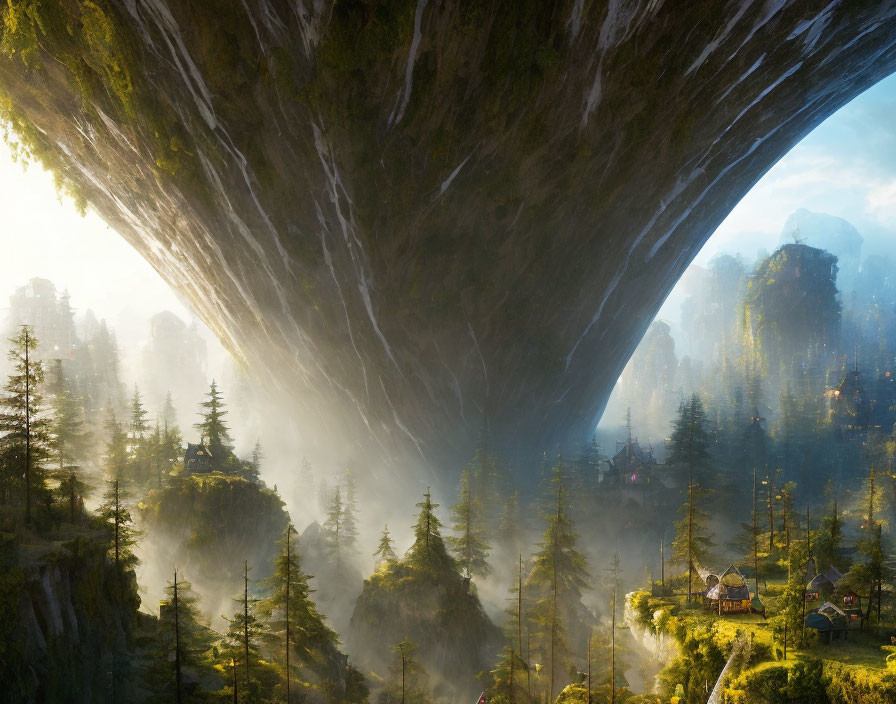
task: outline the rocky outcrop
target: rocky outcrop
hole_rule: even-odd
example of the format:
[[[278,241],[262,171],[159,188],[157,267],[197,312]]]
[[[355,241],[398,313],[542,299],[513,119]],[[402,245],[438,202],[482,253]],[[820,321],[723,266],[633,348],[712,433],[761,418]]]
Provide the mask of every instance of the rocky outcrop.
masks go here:
[[[80,538],[63,545],[47,545],[16,550],[12,542],[5,544],[10,550],[4,552],[0,593],[4,593],[0,608],[6,630],[0,666],[4,702],[70,702],[103,704],[116,701],[133,700],[142,694],[138,671],[139,663],[133,637],[139,603],[134,572],[127,572],[121,581],[116,579],[114,569],[106,560],[104,543],[90,538]],[[17,589],[6,595],[6,587],[14,585]]]
[[[493,442],[525,453],[579,440],[589,433],[622,367],[668,291],[717,224],[766,169],[821,120],[896,67],[895,2],[706,1],[530,2],[287,0],[144,0],[40,3],[11,0],[5,10],[0,65],[0,110],[27,146],[138,249],[237,354],[288,398],[307,446],[347,437],[357,458],[409,453],[433,463],[467,454],[487,417]]]
[[[477,674],[489,671],[498,657],[502,646],[501,632],[488,618],[470,581],[453,570],[435,573],[417,569],[406,562],[396,561],[382,566],[364,582],[363,590],[357,600],[346,635],[348,647],[361,664],[384,676],[395,657],[393,647],[406,639],[418,647],[417,656],[430,674],[437,695],[451,701],[472,700],[481,690],[481,683],[476,680]]]
[[[364,579],[357,565],[358,553],[342,555],[338,568],[328,544],[328,539],[324,529],[318,522],[311,522],[301,534],[298,548],[301,555],[303,570],[312,577],[311,585],[314,590],[311,597],[338,633],[346,633],[355,602],[362,589]]]

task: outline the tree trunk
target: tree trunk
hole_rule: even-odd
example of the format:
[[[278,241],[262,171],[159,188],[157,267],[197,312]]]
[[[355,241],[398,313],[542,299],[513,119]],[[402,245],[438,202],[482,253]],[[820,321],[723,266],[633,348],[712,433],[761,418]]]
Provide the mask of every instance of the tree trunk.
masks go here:
[[[248,607],[248,563],[246,560],[244,571],[244,645],[246,664],[246,682],[248,687],[250,676],[249,651]]]
[[[611,648],[610,671],[611,704],[615,704],[615,695],[616,691],[615,682],[615,634],[616,612],[617,585],[614,579],[614,587],[612,608],[611,629]],[[589,697],[590,699],[590,690]]]
[[[287,528],[286,545],[286,565],[287,569],[285,591],[285,623],[286,627],[285,640],[285,661],[286,691],[286,703],[290,704],[290,665],[289,661],[290,649],[290,590],[291,568],[290,537],[290,533],[293,525],[289,524]]]
[[[180,643],[179,618],[178,585],[176,568],[174,572],[173,595],[173,603],[175,626],[175,672],[176,700],[177,704],[181,704],[182,698],[181,650]]]
[[[30,525],[31,521],[31,400],[30,377],[30,361],[29,352],[30,340],[27,327],[24,328],[25,365],[25,438],[26,442],[25,463],[25,486],[26,502],[25,523]]]

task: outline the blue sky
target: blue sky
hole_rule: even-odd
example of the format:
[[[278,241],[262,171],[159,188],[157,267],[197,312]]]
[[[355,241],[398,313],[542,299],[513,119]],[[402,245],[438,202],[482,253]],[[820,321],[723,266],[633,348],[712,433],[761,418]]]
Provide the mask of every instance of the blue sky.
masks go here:
[[[772,251],[780,244],[783,225],[790,214],[801,208],[841,217],[852,223],[864,237],[863,255],[890,249],[896,244],[896,76],[891,76],[859,96],[831,116],[778,161],[738,204],[710,238],[691,266],[704,266],[719,253],[741,254],[752,261],[759,250]],[[684,284],[673,290],[657,317],[672,322],[678,320],[680,304],[684,295]]]
[[[758,245],[772,250],[779,241],[783,224],[789,214],[801,207],[842,217],[852,222],[863,235],[871,248],[882,246],[881,237],[890,238],[896,229],[896,76],[892,76],[873,87],[842,108],[814,130],[767,172],[720,226],[694,262],[704,264],[721,251],[738,251],[752,258]]]

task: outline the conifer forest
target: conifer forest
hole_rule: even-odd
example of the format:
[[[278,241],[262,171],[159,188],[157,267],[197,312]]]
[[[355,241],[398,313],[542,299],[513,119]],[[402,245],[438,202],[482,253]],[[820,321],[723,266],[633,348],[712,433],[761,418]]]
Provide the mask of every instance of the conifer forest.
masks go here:
[[[896,5],[892,3],[521,0],[4,0],[0,8],[0,704],[896,704],[896,122]]]

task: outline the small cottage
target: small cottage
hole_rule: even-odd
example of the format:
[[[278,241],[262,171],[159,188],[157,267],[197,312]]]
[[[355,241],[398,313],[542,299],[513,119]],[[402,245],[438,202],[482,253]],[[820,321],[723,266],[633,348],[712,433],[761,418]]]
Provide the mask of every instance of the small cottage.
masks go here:
[[[208,473],[212,471],[212,454],[205,444],[197,444],[189,443],[184,453],[184,467],[186,472],[191,473]]]
[[[827,599],[834,593],[836,583],[844,576],[835,567],[831,566],[827,570],[816,575],[807,585],[807,599],[817,599],[822,598]]]
[[[717,577],[718,581],[714,586],[707,588],[704,597],[704,606],[709,610],[716,610],[719,614],[730,613],[749,613],[751,609],[751,594],[742,573],[732,564],[728,569]]]

